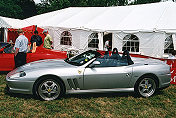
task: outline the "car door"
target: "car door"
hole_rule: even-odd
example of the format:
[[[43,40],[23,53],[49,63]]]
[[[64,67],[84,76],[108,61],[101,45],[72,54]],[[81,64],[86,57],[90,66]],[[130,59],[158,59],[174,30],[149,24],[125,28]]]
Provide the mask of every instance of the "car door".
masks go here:
[[[7,53],[3,52],[5,53],[0,53],[0,71],[9,71],[13,70],[15,66],[14,57],[14,53]]]
[[[10,71],[14,69],[15,65],[14,59],[14,55],[13,44],[4,43],[3,46],[4,44],[4,48],[0,53],[0,71]]]
[[[127,88],[129,87],[129,83],[132,75],[132,67],[130,66],[119,66],[111,67],[107,66],[99,67],[94,66],[96,67],[89,67],[85,68],[84,75],[84,89],[105,89],[122,88]]]

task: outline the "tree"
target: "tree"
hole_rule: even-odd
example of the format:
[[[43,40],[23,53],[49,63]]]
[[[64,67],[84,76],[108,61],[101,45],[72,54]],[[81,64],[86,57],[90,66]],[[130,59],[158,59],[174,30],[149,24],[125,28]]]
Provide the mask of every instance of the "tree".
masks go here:
[[[0,0],[0,16],[2,16],[21,19],[27,18],[33,16],[37,14],[35,3],[33,0]]]
[[[41,3],[37,4],[36,6],[37,10],[37,14],[45,13],[48,12],[61,9],[66,8],[70,6],[70,4],[69,0],[41,0]]]
[[[142,4],[151,3],[160,2],[162,0],[135,0],[133,4]]]
[[[0,3],[0,16],[8,17],[15,18],[21,18],[21,15],[23,11],[19,5],[14,2],[14,0],[1,0]]]
[[[41,0],[41,3],[39,4],[37,4],[37,8],[38,14],[39,14],[52,11],[61,9],[71,7],[99,7],[116,6],[123,6],[128,4],[128,0]],[[135,0],[134,3],[130,3],[133,4],[144,4],[149,3],[160,2],[160,0]]]
[[[21,8],[23,12],[22,11],[21,19],[27,18],[33,16],[37,14],[36,6],[34,1],[32,0],[15,0],[15,3],[19,5]]]
[[[44,13],[47,12],[61,9],[69,7],[103,7],[112,6],[125,5],[127,0],[41,0],[41,3],[37,4],[37,8],[38,14]]]

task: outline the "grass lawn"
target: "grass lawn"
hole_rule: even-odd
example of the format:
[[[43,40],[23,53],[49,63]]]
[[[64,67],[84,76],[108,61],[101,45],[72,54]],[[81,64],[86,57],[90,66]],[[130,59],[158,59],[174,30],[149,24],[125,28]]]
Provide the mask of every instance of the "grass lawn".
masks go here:
[[[53,117],[78,118],[96,117],[100,118],[104,117],[105,118],[114,118],[123,117],[128,118],[132,117],[153,118],[176,118],[176,85],[172,85],[168,88],[164,90],[158,92],[153,96],[149,98],[138,98],[132,93],[121,93],[95,94],[73,95],[66,95],[62,98],[57,100],[51,101],[42,101],[34,99],[33,96],[29,95],[13,94],[8,94],[5,90],[5,75],[1,73],[0,78],[0,117],[4,118],[11,117],[9,118],[17,117],[21,117],[19,118],[26,117],[48,117],[55,118]]]

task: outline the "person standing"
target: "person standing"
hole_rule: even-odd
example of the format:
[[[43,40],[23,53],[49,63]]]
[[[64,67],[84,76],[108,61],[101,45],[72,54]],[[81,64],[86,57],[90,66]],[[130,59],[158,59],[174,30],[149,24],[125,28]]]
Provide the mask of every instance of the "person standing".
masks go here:
[[[30,52],[34,53],[35,52],[37,47],[41,45],[43,43],[42,38],[42,37],[38,35],[38,31],[36,29],[34,32],[34,35],[32,35],[31,39],[30,43],[31,41],[31,49],[32,51]]]
[[[14,58],[15,62],[15,68],[16,68],[25,64],[26,64],[26,55],[28,47],[28,39],[24,36],[23,31],[24,30],[20,29],[18,31],[18,35],[19,35],[15,42],[14,50],[15,50]]]
[[[106,51],[110,51],[111,47],[110,49],[111,46],[110,45],[110,40],[109,39],[105,42],[104,49]]]
[[[44,46],[43,47],[48,49],[52,49],[52,39],[48,32],[45,30],[44,29],[43,33],[45,36],[44,42]]]

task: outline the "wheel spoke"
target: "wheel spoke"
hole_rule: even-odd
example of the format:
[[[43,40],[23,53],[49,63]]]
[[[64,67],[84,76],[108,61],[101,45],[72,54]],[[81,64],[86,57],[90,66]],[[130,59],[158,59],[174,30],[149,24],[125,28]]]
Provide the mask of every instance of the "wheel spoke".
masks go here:
[[[49,89],[49,87],[47,83],[44,83],[43,86],[47,89]]]
[[[145,80],[145,85],[148,85],[148,79]]]
[[[140,84],[139,86],[143,88],[145,88],[145,84]]]
[[[54,83],[52,83],[52,85],[50,87],[51,91],[52,89],[53,91],[54,87],[58,86]]]
[[[148,89],[143,88],[141,91],[143,93]]]
[[[152,84],[148,84],[148,88],[151,88],[152,86]]]
[[[46,90],[41,90],[41,93],[48,93],[48,91]]]
[[[59,92],[55,90],[54,90],[49,93],[54,93],[52,94]]]

